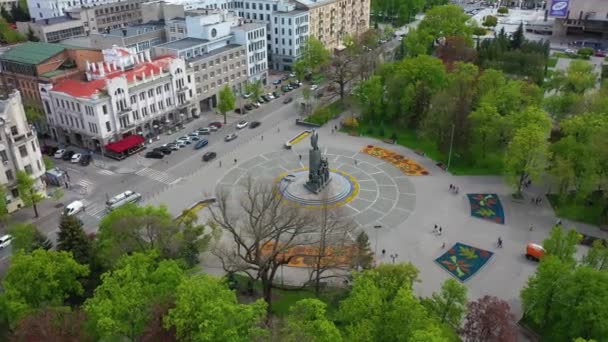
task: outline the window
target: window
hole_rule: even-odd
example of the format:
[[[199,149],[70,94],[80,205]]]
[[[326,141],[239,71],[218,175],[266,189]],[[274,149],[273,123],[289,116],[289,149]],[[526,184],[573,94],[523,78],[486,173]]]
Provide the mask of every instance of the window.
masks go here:
[[[30,175],[33,173],[33,169],[32,169],[31,165],[27,164],[29,165],[25,165],[24,168],[25,172]]]
[[[160,86],[159,85],[156,89],[156,94],[159,95],[160,95],[162,91],[162,87]]]
[[[32,149],[35,153],[37,149],[36,146],[35,141],[32,141],[31,143]]]
[[[170,89],[170,84],[168,83],[166,84],[165,84],[164,88],[167,93]]]
[[[104,105],[103,104],[102,109],[103,114],[108,114],[107,107],[108,106]]]
[[[12,181],[14,180],[14,176],[12,170],[8,169],[10,170],[6,170],[5,174],[8,181]],[[17,197],[16,195],[15,197]]]
[[[111,132],[111,128],[110,123],[108,120],[106,123],[106,128],[108,132]]]
[[[153,89],[149,89],[151,90],[148,90],[148,97],[150,97],[150,98],[154,96],[154,92]]]
[[[11,134],[14,135],[18,135],[18,131],[17,126],[11,126]]]
[[[134,95],[130,97],[130,100],[131,104],[135,104],[137,99],[137,96]]]
[[[6,151],[0,151],[0,156],[2,161],[4,162],[8,161],[8,159]]]
[[[25,145],[19,147],[20,156],[23,158],[28,156],[28,154],[27,149]]]
[[[145,98],[145,92],[143,92],[139,94],[140,101],[141,100],[143,101]]]

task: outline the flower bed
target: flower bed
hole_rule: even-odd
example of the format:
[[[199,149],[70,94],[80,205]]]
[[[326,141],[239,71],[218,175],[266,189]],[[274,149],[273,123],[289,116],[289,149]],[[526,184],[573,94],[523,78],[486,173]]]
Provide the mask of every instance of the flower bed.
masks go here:
[[[464,244],[458,242],[451,247],[448,251],[435,260],[438,264],[440,266],[446,270],[460,281],[466,281],[475,274],[489,261],[493,254],[492,252]]]
[[[405,174],[410,176],[427,175],[429,174],[427,170],[419,164],[414,161],[403,156],[391,150],[371,145],[368,145],[362,149],[362,152],[383,160],[390,163],[399,169]]]

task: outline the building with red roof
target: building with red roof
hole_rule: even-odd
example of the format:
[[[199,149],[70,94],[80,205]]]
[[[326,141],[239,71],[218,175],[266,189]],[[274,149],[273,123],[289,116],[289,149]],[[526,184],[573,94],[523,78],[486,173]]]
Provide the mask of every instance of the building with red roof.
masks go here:
[[[178,125],[195,113],[191,104],[193,86],[191,77],[187,72],[184,60],[173,57],[161,57],[152,59],[149,52],[135,53],[132,49],[114,47],[113,49],[103,51],[104,62],[86,63],[86,80],[67,79],[55,84],[40,85],[40,92],[47,118],[53,137],[60,143],[77,145],[121,158],[133,150],[126,145],[133,143],[133,149],[141,144],[141,139],[127,138],[133,136],[150,138],[159,134],[162,130]],[[120,145],[120,152],[116,147]]]

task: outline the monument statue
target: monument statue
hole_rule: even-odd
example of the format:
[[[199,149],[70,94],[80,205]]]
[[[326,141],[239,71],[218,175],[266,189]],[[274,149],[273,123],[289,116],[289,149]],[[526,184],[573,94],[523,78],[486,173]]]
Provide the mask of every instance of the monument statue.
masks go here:
[[[316,194],[320,193],[329,183],[331,181],[327,158],[324,158],[321,153],[318,146],[318,133],[314,130],[311,136],[311,148],[309,152],[309,175],[308,180],[305,184],[305,187],[310,191]]]

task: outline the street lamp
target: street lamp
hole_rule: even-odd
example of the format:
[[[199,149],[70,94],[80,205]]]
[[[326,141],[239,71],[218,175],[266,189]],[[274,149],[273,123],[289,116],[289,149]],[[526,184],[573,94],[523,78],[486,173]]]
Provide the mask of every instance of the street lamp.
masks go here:
[[[395,262],[395,260],[398,256],[398,254],[391,254],[390,256],[392,260],[393,265]]]
[[[375,230],[375,248],[374,253],[377,258],[377,253],[378,235],[378,230],[383,227],[380,225],[374,225],[373,227]]]

